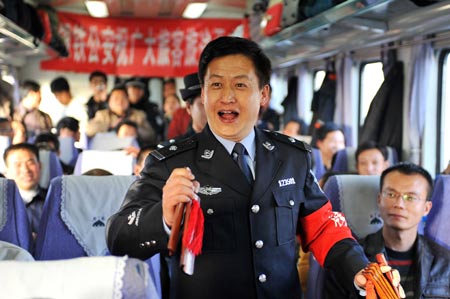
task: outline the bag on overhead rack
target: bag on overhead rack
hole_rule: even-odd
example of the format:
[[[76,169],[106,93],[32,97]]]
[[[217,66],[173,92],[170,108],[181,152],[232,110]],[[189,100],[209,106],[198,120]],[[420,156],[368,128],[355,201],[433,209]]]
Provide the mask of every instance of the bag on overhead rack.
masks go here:
[[[267,9],[265,17],[267,21],[267,23],[264,29],[264,33],[266,36],[270,36],[275,34],[279,32],[281,29],[281,21],[283,9],[283,1],[281,0],[270,0],[269,5]]]
[[[41,20],[35,7],[27,3],[23,3],[19,5],[18,18],[18,25],[28,32],[33,36],[39,39],[42,39],[44,35],[44,29]]]
[[[59,25],[59,19],[56,11],[52,7],[44,5],[38,6],[38,12],[44,26],[45,32],[43,39],[43,41],[56,51],[63,57],[67,57],[69,54],[67,48],[63,39],[58,31]]]
[[[302,0],[300,4],[299,11],[299,15],[300,21],[312,17],[333,7],[345,1],[346,0]]]
[[[281,26],[283,28],[285,28],[296,23],[300,20],[305,18],[300,16],[300,3],[304,1],[300,0],[284,0],[283,3],[282,15]]]

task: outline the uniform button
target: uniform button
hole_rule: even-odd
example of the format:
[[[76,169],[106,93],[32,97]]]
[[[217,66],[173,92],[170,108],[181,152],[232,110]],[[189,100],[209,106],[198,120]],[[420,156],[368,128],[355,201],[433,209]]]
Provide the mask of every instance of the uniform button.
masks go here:
[[[260,274],[258,278],[261,283],[262,283],[266,282],[267,278],[265,274]]]
[[[257,240],[255,243],[255,247],[259,249],[261,249],[263,247],[264,243],[262,240]]]
[[[290,200],[289,203],[291,206],[294,206],[295,203],[294,200]]]
[[[151,242],[150,241],[146,241],[145,243],[145,247],[147,247],[147,248],[151,247]]]
[[[210,209],[207,209],[207,214],[209,215],[213,215],[214,214],[214,210],[212,208],[208,208]]]
[[[251,211],[256,214],[257,213],[258,213],[260,209],[259,205],[254,205],[251,207]]]
[[[145,244],[144,243],[140,243],[139,246],[140,248],[144,248],[145,246]]]
[[[156,241],[155,240],[151,240],[151,244],[152,246],[156,245]]]

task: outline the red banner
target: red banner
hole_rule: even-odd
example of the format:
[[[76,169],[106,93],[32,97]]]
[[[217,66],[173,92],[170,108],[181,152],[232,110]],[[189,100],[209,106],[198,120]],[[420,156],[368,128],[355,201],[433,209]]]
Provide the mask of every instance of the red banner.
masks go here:
[[[197,71],[199,55],[206,44],[211,40],[223,35],[230,35],[243,20],[216,19],[184,20],[156,20],[121,18],[114,18],[98,19],[83,15],[64,13],[59,13],[61,35],[65,41],[70,54],[68,58],[57,58],[41,62],[41,68],[45,70],[59,70],[81,72],[91,72],[95,70],[101,70],[109,74],[163,77],[164,76],[183,76],[189,73]]]

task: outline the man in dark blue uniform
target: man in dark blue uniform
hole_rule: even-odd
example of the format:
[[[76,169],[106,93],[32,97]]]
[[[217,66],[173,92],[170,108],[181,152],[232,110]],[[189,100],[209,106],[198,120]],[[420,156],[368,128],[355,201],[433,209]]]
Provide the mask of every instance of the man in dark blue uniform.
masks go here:
[[[108,246],[112,254],[131,256],[146,259],[157,253],[166,253],[169,234],[174,221],[176,206],[180,203],[199,199],[205,220],[202,253],[195,259],[195,274],[186,276],[177,266],[172,287],[177,293],[176,298],[301,298],[301,293],[296,266],[296,233],[300,234],[304,251],[311,250],[321,264],[339,271],[350,287],[356,278],[363,276],[358,273],[367,263],[362,250],[353,239],[343,216],[331,211],[331,205],[319,187],[311,169],[310,147],[302,142],[277,133],[262,131],[255,128],[260,106],[269,100],[270,61],[255,42],[235,37],[221,37],[209,43],[201,54],[199,65],[199,77],[202,88],[202,99],[209,122],[202,132],[190,138],[152,152],[147,161],[141,177],[130,187],[120,211],[109,219],[107,231]],[[239,155],[250,169],[251,177],[249,181],[233,158],[237,143],[244,147]]]

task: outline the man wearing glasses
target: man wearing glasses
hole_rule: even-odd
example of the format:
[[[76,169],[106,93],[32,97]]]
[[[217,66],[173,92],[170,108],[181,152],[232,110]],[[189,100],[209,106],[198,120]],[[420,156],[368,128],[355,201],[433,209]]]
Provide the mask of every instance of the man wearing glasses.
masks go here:
[[[418,228],[423,216],[428,215],[432,206],[431,197],[433,189],[433,180],[429,173],[421,167],[412,163],[399,163],[383,171],[380,180],[380,192],[377,199],[378,207],[384,223],[382,229],[375,233],[367,236],[361,243],[368,259],[374,263],[376,254],[382,252],[386,257],[390,266],[399,270],[403,289],[407,298],[450,298],[450,251],[425,237],[418,234]],[[331,279],[327,279],[327,292],[329,298],[357,298],[357,294],[347,294]]]

